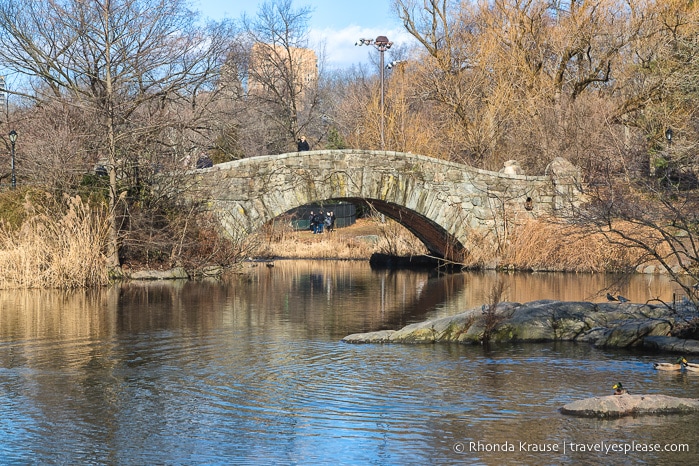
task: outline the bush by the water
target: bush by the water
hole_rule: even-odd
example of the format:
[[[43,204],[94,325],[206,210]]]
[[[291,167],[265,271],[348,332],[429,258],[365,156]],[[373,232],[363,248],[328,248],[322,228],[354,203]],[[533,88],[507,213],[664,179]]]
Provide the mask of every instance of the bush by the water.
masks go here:
[[[74,288],[107,284],[108,280],[106,261],[104,254],[108,231],[107,214],[102,204],[91,205],[78,196],[72,197],[67,196],[57,199],[48,194],[34,191],[24,191],[21,205],[16,191],[3,197],[3,203],[12,208],[4,213],[0,228],[0,288]]]

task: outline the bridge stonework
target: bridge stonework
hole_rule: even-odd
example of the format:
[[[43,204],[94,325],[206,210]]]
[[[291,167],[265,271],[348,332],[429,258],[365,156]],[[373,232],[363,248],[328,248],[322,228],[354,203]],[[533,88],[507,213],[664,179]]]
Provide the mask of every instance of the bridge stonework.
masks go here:
[[[570,164],[560,164],[545,176],[511,175],[477,169],[469,166],[415,154],[385,151],[347,150],[321,150],[248,158],[190,172],[194,196],[217,215],[224,229],[235,239],[259,230],[262,225],[296,207],[331,200],[370,204],[378,211],[399,222],[423,242],[432,255],[459,262],[466,252],[469,234],[501,234],[511,223],[542,216],[556,215],[579,203],[578,175]]]

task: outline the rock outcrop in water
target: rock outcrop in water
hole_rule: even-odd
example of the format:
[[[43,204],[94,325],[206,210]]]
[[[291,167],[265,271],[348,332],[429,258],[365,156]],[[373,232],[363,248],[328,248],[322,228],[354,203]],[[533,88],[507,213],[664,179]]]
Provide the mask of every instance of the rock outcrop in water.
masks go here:
[[[668,337],[673,329],[689,318],[692,311],[688,310],[685,315],[666,306],[626,303],[567,302],[547,300],[524,303],[500,303],[493,313],[488,313],[486,308],[473,309],[457,315],[409,325],[399,330],[387,330],[349,335],[342,340],[349,343],[417,343],[454,342],[468,344],[482,343],[485,334],[490,342],[527,342],[566,341],[587,342],[600,347],[627,347],[642,346],[647,337]],[[699,353],[699,344],[683,346],[683,351]]]
[[[679,398],[663,395],[630,395],[614,395],[590,398],[576,401],[567,404],[560,409],[561,413],[575,416],[590,417],[614,418],[632,415],[682,414],[695,412],[699,412],[699,400],[688,398]]]

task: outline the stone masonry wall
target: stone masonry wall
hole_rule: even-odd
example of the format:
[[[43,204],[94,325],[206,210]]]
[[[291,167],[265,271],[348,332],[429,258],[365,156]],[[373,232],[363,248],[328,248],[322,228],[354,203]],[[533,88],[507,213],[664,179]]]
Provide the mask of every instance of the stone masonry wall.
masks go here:
[[[210,208],[218,214],[225,229],[233,236],[245,235],[256,230],[266,222],[298,206],[331,199],[364,200],[374,201],[377,209],[400,221],[405,217],[414,220],[405,226],[422,239],[430,250],[443,256],[447,253],[446,240],[460,244],[475,230],[492,230],[505,227],[506,223],[544,215],[561,215],[566,207],[579,201],[576,177],[570,171],[563,174],[551,173],[546,176],[511,175],[477,169],[469,166],[409,153],[355,150],[328,150],[283,154],[238,160],[191,172],[197,198],[205,200]]]

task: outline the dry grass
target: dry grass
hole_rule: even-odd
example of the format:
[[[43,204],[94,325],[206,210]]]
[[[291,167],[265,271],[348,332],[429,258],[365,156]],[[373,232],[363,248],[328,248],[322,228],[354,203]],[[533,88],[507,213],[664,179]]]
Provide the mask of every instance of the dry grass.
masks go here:
[[[314,234],[310,231],[295,231],[289,226],[284,226],[277,223],[274,227],[267,227],[260,233],[259,248],[254,254],[259,257],[274,257],[308,259],[368,259],[375,249],[375,245],[370,238],[357,235],[358,230],[354,229],[349,233],[349,228],[336,229],[333,233]]]
[[[600,233],[581,230],[578,226],[566,225],[541,221],[529,221],[516,228],[502,257],[502,263],[517,269],[586,272],[621,272],[637,266],[643,254],[641,250],[612,244]]]
[[[420,242],[402,226],[390,220],[383,222],[377,218],[359,219],[353,226],[336,229],[333,233],[314,234],[309,231],[294,231],[288,222],[278,221],[273,225],[267,225],[259,234],[259,247],[255,254],[259,257],[279,257],[283,258],[318,259],[368,260],[374,252],[393,253],[400,255],[423,254],[427,252]]]
[[[104,209],[96,209],[83,202],[80,197],[64,197],[63,203],[57,203],[47,196],[42,203],[38,204],[27,197],[25,208],[27,215],[18,229],[4,223],[0,224],[0,288],[74,288],[108,284],[108,275],[104,253],[108,228]]]
[[[3,221],[0,225],[0,288],[73,288],[104,285],[109,281],[104,253],[108,229],[106,211],[89,205],[79,197],[64,197],[60,203],[49,196],[26,193],[23,205],[18,201],[13,222]],[[498,243],[487,235],[471,235],[466,246],[468,253],[463,263],[466,267],[585,272],[613,272],[624,271],[644,261],[643,251],[610,243],[602,234],[585,231],[578,227],[533,220],[518,225],[511,230],[507,241]],[[374,252],[402,256],[427,254],[424,246],[399,223],[376,216],[368,219],[359,219],[356,224],[333,232],[315,235],[308,231],[294,231],[288,219],[280,218],[246,241],[256,247],[250,254],[259,257],[315,259],[368,260]],[[629,225],[636,234],[639,226]]]
[[[384,221],[379,216],[373,219],[377,231],[378,239],[376,252],[400,257],[404,257],[418,255],[427,255],[429,252],[422,242],[409,232],[400,224],[392,220],[388,219]]]
[[[487,235],[472,235],[466,247],[468,251],[464,266],[474,268],[513,268],[519,270],[586,272],[615,272],[626,271],[642,262],[642,251],[612,244],[600,233],[592,233],[573,226],[532,220],[514,227],[505,246],[500,246]],[[260,257],[343,259],[367,259],[375,252],[404,256],[426,254],[424,246],[402,226],[392,221],[381,222],[378,218],[358,220],[356,225],[336,230],[333,234],[316,235],[306,231],[295,232],[283,222],[260,233],[263,246],[255,253]]]

